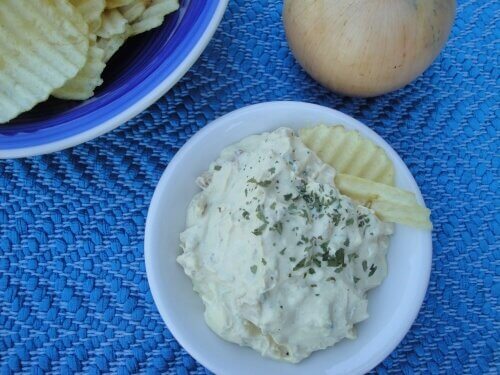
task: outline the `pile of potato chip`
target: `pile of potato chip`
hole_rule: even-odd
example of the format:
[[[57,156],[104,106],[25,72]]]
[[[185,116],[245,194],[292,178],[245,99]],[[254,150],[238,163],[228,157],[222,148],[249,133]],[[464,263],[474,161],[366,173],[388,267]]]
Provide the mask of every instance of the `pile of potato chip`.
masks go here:
[[[108,61],[128,38],[161,25],[165,16],[179,8],[178,0],[0,0],[0,123],[6,122],[46,100],[52,94],[55,98],[74,100],[84,100],[93,96],[96,88],[102,84],[102,73]]]
[[[300,136],[305,145],[315,152],[319,158],[336,169],[335,184],[341,193],[372,209],[382,221],[399,223],[423,229],[432,229],[432,224],[430,220],[430,210],[419,205],[414,194],[395,187],[394,178],[395,174],[393,164],[383,149],[361,135],[356,131],[348,131],[342,126],[330,126],[320,125],[316,127],[301,129]]]

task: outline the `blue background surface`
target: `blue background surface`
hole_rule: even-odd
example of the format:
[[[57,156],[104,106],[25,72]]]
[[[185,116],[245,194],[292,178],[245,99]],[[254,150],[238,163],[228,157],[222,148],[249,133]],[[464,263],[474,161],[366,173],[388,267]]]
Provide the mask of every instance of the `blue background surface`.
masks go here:
[[[419,183],[435,224],[433,268],[428,293],[415,325],[395,351],[373,371],[380,373],[497,373],[500,369],[500,277],[499,140],[500,7],[498,1],[459,1],[458,15],[449,44],[431,68],[413,84],[392,94],[372,99],[352,99],[330,93],[311,80],[295,62],[287,46],[281,22],[281,1],[233,0],[211,44],[191,71],[164,97],[145,112],[114,131],[82,146],[46,156],[0,162],[0,373],[23,372],[35,374],[50,371],[57,373],[88,372],[203,374],[207,372],[179,346],[164,325],[154,305],[146,279],[143,255],[144,226],[148,205],[158,179],[174,154],[196,131],[220,115],[249,104],[272,100],[302,100],[336,108],[362,121],[383,136],[402,157]]]

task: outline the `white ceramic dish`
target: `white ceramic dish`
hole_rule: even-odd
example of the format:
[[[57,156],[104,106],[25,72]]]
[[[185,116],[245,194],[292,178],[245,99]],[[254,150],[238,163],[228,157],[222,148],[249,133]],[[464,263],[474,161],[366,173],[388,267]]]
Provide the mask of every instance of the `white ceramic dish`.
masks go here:
[[[331,348],[317,352],[299,364],[293,365],[262,357],[254,350],[224,341],[212,332],[204,322],[202,301],[192,289],[191,281],[176,262],[176,257],[179,251],[179,234],[185,227],[185,215],[187,206],[198,189],[194,181],[219,154],[224,147],[236,142],[249,135],[261,133],[285,126],[295,129],[320,123],[329,124],[340,124],[356,130],[385,149],[395,166],[397,186],[415,193],[419,202],[423,202],[418,186],[405,164],[391,147],[374,132],[353,118],[332,109],[300,102],[270,102],[247,107],[233,112],[220,118],[208,125],[189,140],[175,156],[164,173],[155,191],[148,213],[145,234],[145,257],[147,276],[154,300],[162,317],[177,340],[195,359],[218,375],[229,374],[360,374],[369,371],[391,353],[409,330],[418,313],[427,288],[431,268],[432,248],[431,233],[397,225],[388,254],[389,273],[382,285],[369,293],[369,318],[358,326],[358,338],[354,340],[344,340]]]

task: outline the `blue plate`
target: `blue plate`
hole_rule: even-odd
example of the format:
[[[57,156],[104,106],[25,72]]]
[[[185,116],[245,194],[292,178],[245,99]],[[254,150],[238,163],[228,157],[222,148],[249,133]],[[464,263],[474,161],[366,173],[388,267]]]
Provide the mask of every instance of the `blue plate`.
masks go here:
[[[183,76],[196,60],[208,43],[220,21],[229,0],[183,0],[178,11],[167,16],[161,27],[130,39],[124,45],[110,61],[104,73],[104,83],[97,91],[94,97],[84,102],[59,100],[52,98],[6,124],[0,124],[0,158],[22,157],[52,152],[82,143],[113,129],[131,118],[149,106],[168,90]]]

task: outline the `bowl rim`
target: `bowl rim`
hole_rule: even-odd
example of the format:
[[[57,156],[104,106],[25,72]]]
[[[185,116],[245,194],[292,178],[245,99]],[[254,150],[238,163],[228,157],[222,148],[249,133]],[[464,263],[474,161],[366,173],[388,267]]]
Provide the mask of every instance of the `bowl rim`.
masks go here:
[[[103,123],[82,132],[60,140],[38,145],[8,149],[0,149],[0,159],[6,159],[28,157],[46,154],[66,149],[84,143],[100,136],[116,128],[131,119],[150,106],[169,90],[182,78],[198,59],[210,41],[222,19],[229,2],[229,0],[219,0],[213,16],[206,28],[195,45],[182,62],[173,71],[151,91],[131,106]]]
[[[414,188],[414,192],[419,203],[426,205],[419,187],[415,180],[413,175],[396,151],[379,135],[368,126],[348,115],[337,110],[316,104],[294,101],[272,101],[242,107],[217,118],[201,129],[195,134],[178,150],[169,163],[158,182],[151,200],[147,215],[145,226],[144,253],[146,274],[151,293],[156,307],[167,327],[180,345],[197,361],[212,372],[217,373],[218,369],[214,362],[210,361],[187,341],[176,325],[170,318],[168,311],[163,310],[163,305],[156,302],[162,300],[160,292],[161,287],[157,281],[159,276],[154,266],[153,251],[151,243],[153,242],[152,223],[161,210],[160,203],[164,188],[176,168],[181,162],[185,155],[191,152],[193,145],[229,119],[233,119],[250,112],[267,107],[272,110],[278,106],[285,106],[292,110],[294,106],[305,106],[316,110],[328,111],[349,123],[362,128],[368,133],[376,137],[378,145],[383,145],[384,149],[393,160],[397,160],[408,173],[410,183]],[[415,293],[415,308],[404,319],[399,325],[399,330],[388,339],[388,343],[376,356],[369,359],[364,365],[359,368],[359,374],[371,371],[374,368],[392,353],[407,334],[415,321],[420,311],[428,288],[432,266],[432,232],[430,231],[424,235],[423,247],[430,249],[422,261],[425,272],[422,275],[422,282],[418,287]],[[221,145],[221,151],[225,147]]]

